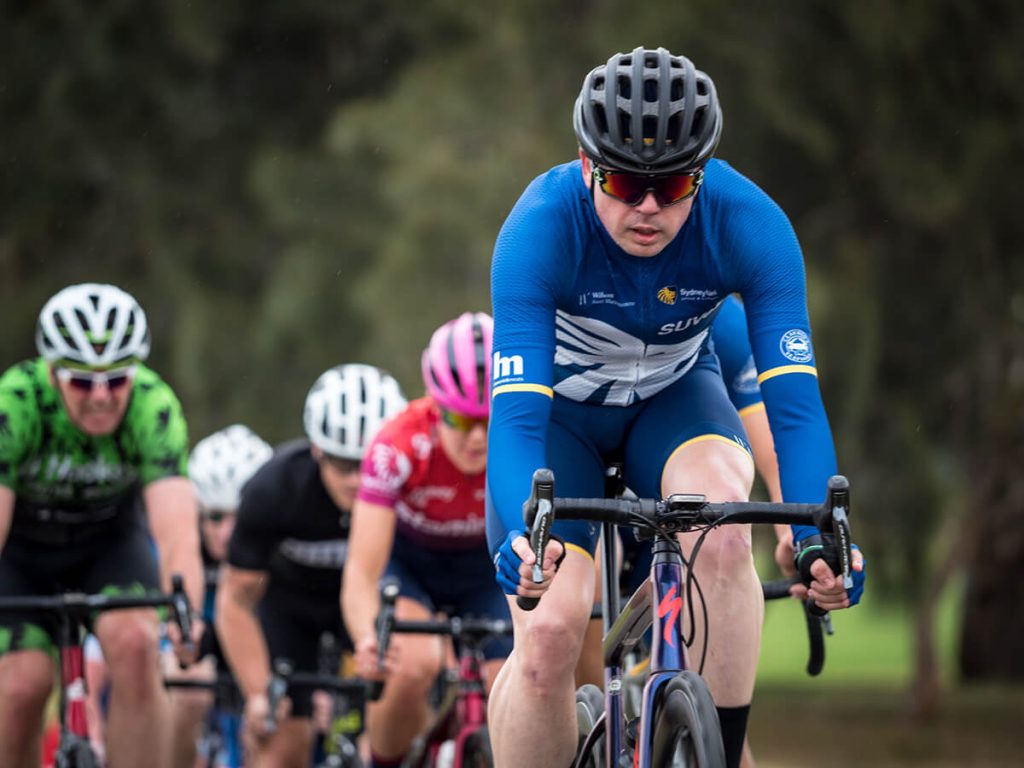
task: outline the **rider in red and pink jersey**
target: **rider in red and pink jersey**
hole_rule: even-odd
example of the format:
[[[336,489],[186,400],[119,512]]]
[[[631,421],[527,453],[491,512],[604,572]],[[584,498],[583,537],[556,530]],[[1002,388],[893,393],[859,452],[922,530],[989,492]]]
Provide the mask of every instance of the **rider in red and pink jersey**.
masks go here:
[[[342,592],[343,615],[356,648],[356,672],[367,677],[378,676],[375,619],[379,611],[378,583],[384,574],[398,578],[401,586],[395,614],[401,620],[427,620],[440,610],[453,615],[509,619],[508,603],[495,581],[485,538],[484,499],[493,321],[485,313],[465,313],[436,330],[421,360],[427,396],[411,403],[378,432],[363,460],[358,498],[354,507]],[[414,737],[424,729],[429,713],[426,694],[443,665],[443,646],[437,638],[420,635],[398,635],[391,641],[394,652],[386,666],[387,683],[382,699],[368,709],[368,730],[374,767],[399,765]],[[511,640],[502,639],[484,647],[488,685],[510,651]]]
[[[437,428],[442,419],[441,410],[432,395],[411,402],[406,409],[383,428],[374,441],[363,463],[358,499],[395,510],[395,535],[428,550],[459,551],[478,549],[486,543],[483,510],[486,443],[465,446],[462,451],[467,457],[460,464],[470,471],[459,468],[442,445],[442,432]],[[458,438],[468,443],[473,439],[471,431],[463,438],[460,432]],[[477,431],[485,433],[486,426]]]

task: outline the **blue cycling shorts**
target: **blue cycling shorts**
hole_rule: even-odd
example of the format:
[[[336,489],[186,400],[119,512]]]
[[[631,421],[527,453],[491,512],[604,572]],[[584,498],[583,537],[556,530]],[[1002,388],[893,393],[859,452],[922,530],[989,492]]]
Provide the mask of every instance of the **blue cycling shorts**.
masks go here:
[[[705,352],[683,377],[651,398],[625,407],[604,406],[580,403],[555,395],[546,443],[548,465],[554,472],[556,497],[600,497],[604,495],[605,467],[611,462],[622,461],[625,484],[640,497],[660,498],[663,469],[674,451],[685,443],[707,436],[716,436],[735,442],[749,453],[750,449],[740,418],[729,398],[720,374],[718,360],[714,353]],[[599,525],[582,521],[564,521],[557,518],[552,529],[570,545],[592,555],[600,530]],[[488,514],[488,538],[490,542],[502,541],[507,534],[496,515]]]
[[[485,544],[465,551],[428,551],[397,533],[385,574],[397,578],[400,583],[399,594],[423,605],[432,612],[442,611],[449,615],[511,621],[507,599],[494,579],[494,568]],[[506,658],[512,650],[512,636],[489,639],[482,648],[486,659]]]

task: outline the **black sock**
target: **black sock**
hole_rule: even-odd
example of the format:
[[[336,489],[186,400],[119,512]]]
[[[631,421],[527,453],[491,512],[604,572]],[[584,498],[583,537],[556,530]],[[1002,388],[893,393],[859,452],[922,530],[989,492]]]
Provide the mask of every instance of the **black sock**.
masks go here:
[[[719,719],[725,751],[726,763],[726,768],[739,768],[746,731],[748,717],[750,710],[750,705],[738,707],[716,707]]]

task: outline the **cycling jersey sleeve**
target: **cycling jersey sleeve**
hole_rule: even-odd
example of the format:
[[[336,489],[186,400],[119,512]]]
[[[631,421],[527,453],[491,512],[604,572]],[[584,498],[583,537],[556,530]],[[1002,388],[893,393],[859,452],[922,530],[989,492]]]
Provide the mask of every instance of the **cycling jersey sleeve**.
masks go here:
[[[26,456],[39,423],[39,409],[32,390],[31,362],[25,362],[8,369],[0,379],[0,484],[17,491],[18,468]]]
[[[831,433],[820,393],[806,305],[806,288],[802,253],[793,228],[781,209],[751,183],[745,197],[735,201],[739,207],[732,217],[723,277],[730,285],[739,286],[747,316],[749,337],[778,458],[783,495],[785,501],[815,503],[824,499],[828,478],[836,472],[836,459]]]
[[[278,463],[271,459],[248,481],[243,489],[235,524],[229,544],[227,562],[233,567],[255,571],[269,571],[271,558],[282,537],[279,525],[280,518],[284,513],[285,508],[280,497],[281,491],[280,474],[277,468]]]
[[[145,484],[167,477],[187,475],[188,442],[187,427],[181,404],[170,387],[153,372],[141,366],[137,374],[131,403],[124,419],[131,425],[132,437],[139,455],[139,474],[141,482]]]
[[[529,495],[532,472],[546,464],[545,445],[552,400],[556,290],[566,255],[566,235],[561,229],[570,214],[559,212],[559,200],[546,200],[539,180],[533,181],[506,220],[496,243],[492,265],[492,298],[495,326],[492,368],[492,401],[489,434],[487,485],[488,516],[496,515],[505,531],[523,528],[522,503]],[[502,542],[488,540],[492,554]]]
[[[763,407],[762,397],[757,380],[757,371],[749,341],[745,311],[742,304],[733,294],[726,299],[714,321],[712,332],[714,348],[720,362],[722,375],[730,400],[741,415],[751,409]]]

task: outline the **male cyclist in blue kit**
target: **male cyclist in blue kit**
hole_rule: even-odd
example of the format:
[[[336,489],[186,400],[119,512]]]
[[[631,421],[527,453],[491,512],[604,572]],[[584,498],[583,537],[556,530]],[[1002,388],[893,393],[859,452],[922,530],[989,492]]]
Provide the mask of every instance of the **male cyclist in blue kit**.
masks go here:
[[[802,255],[792,227],[776,203],[722,160],[712,160],[723,126],[714,84],[688,60],[664,50],[639,49],[610,58],[587,75],[573,113],[580,159],[554,168],[533,181],[506,220],[496,244],[491,274],[495,326],[487,504],[488,536],[500,582],[508,594],[544,598],[530,614],[512,605],[516,644],[492,691],[489,707],[496,766],[569,764],[576,742],[573,672],[594,598],[593,560],[597,526],[557,520],[543,563],[545,581],[536,586],[529,577],[534,559],[523,531],[522,508],[534,469],[545,465],[554,471],[556,496],[602,496],[606,461],[622,458],[625,483],[642,497],[699,492],[713,501],[746,500],[755,471],[740,418],[727,396],[708,337],[714,317],[729,293],[743,297],[759,380],[777,451],[783,496],[787,501],[820,502],[837,463],[819,390],[807,313]],[[752,558],[749,526],[726,526],[707,535],[695,570],[709,607],[708,626],[694,626],[697,648],[706,630],[712,642],[704,673],[719,710],[728,765],[738,766],[756,673],[763,605]],[[825,610],[845,608],[859,600],[864,571],[859,551],[854,557],[858,585],[849,596],[827,566],[813,528],[793,530],[799,564],[810,582],[809,595]],[[685,554],[692,548],[693,535],[680,537]]]

